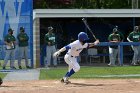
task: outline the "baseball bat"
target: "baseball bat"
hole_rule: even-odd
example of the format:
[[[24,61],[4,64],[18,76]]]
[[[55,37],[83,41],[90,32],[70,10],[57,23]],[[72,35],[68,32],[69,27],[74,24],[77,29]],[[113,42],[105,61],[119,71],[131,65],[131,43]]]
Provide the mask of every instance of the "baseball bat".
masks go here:
[[[96,36],[94,34],[88,24],[86,19],[84,18],[82,18],[82,20],[86,27],[90,32],[95,40],[97,40]]]

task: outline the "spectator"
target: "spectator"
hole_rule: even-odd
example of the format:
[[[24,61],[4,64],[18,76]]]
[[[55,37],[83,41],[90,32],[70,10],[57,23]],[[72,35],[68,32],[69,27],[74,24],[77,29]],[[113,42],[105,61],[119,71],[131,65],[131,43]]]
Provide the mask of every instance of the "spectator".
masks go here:
[[[6,69],[6,66],[8,62],[9,57],[10,59],[10,65],[11,69],[17,69],[14,67],[15,55],[15,46],[16,40],[14,36],[13,35],[13,31],[10,27],[8,30],[8,34],[4,37],[4,41],[6,45],[6,55],[4,59],[3,69]]]
[[[131,32],[127,38],[128,41],[131,42],[140,42],[140,33],[138,27],[139,26],[134,26],[134,30]],[[135,65],[133,66],[138,65],[137,63],[139,59],[140,50],[140,46],[138,45],[133,45],[132,48],[134,52],[134,54],[131,65]]]
[[[108,66],[115,66],[116,56],[117,58],[118,52],[118,46],[109,46],[109,54],[110,64],[109,62]],[[110,41],[108,42],[116,43],[120,42],[120,35],[118,34],[117,33],[118,30],[115,28],[113,29],[113,33],[109,35],[108,40]]]
[[[53,27],[49,26],[51,27],[48,27],[48,32],[45,36],[45,42],[47,46],[46,49],[47,47],[47,54],[46,52],[47,60],[47,64],[44,64],[48,67],[52,66],[51,65],[51,59],[54,52],[56,52],[56,48],[55,43],[56,45],[55,38],[55,34],[53,32]],[[53,64],[55,68],[57,65],[57,59],[55,58],[53,58]]]
[[[25,62],[26,68],[30,68],[28,61],[28,42],[29,38],[27,34],[26,35],[24,27],[20,27],[20,32],[17,36],[19,49],[19,54],[17,55],[19,55],[18,59],[18,63],[19,69],[22,69],[21,62],[22,58],[24,57],[25,58]]]

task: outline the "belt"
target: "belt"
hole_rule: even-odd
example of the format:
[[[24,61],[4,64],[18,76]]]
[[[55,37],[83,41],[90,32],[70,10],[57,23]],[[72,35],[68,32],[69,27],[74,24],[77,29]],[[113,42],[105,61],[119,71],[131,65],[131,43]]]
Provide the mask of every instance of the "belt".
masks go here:
[[[68,53],[65,54],[67,54],[71,56],[71,57],[75,57],[76,59],[76,56],[73,56]]]

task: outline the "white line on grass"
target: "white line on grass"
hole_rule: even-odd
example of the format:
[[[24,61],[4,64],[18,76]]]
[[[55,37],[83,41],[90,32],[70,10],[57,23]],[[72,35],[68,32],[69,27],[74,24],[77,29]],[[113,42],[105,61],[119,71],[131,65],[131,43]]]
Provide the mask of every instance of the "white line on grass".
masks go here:
[[[140,74],[130,74],[128,75],[86,75],[83,77],[140,77]]]

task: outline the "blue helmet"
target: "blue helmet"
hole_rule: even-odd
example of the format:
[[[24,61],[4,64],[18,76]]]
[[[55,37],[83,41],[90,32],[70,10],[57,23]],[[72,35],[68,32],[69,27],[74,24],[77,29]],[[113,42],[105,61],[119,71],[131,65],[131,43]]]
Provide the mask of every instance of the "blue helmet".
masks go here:
[[[84,32],[80,32],[78,35],[78,40],[82,42],[88,40],[89,39],[87,34]]]

